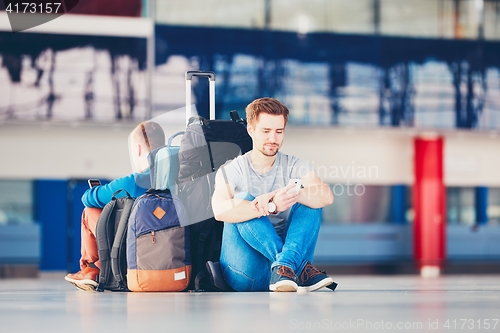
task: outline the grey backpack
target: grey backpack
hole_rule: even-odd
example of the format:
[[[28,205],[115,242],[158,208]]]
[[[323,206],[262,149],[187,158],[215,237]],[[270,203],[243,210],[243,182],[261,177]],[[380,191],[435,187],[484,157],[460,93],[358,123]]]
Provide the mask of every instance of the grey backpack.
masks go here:
[[[126,238],[128,221],[135,199],[131,197],[127,191],[123,190],[119,190],[113,194],[112,199],[103,209],[98,221],[96,228],[96,240],[100,264],[100,271],[98,283],[96,290],[101,292],[105,290],[116,291],[128,291],[126,273]],[[121,193],[126,195],[123,197],[117,197]]]

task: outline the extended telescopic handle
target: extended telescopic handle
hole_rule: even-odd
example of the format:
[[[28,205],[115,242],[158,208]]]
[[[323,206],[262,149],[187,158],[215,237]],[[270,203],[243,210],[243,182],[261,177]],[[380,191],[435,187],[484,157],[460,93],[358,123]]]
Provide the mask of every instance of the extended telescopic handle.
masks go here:
[[[189,118],[192,116],[191,111],[192,98],[191,100],[192,92],[192,81],[191,83],[193,77],[205,77],[209,79],[209,111],[210,119],[215,119],[215,73],[211,71],[187,71],[185,75],[186,83],[186,124],[188,124]]]
[[[214,72],[212,71],[187,71],[185,75],[186,79],[187,80],[191,80],[193,76],[200,77],[205,77],[209,78],[210,81],[215,81],[215,79],[216,77]]]

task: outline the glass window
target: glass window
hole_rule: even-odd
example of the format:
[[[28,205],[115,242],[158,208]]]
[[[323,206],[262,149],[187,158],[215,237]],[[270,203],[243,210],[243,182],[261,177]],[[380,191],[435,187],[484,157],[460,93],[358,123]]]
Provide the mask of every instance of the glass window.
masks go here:
[[[156,7],[155,16],[156,22],[163,24],[182,25],[205,26],[233,27],[254,28],[263,28],[265,24],[265,9],[266,5],[264,0],[252,1],[213,0],[198,1],[200,0],[164,0],[162,1],[156,1]]]
[[[487,212],[489,221],[488,222],[489,225],[500,225],[500,188],[489,188],[488,199],[488,208]]]
[[[473,187],[449,187],[446,189],[447,201],[447,212],[448,224],[452,224],[473,225],[476,219],[475,214],[475,192]]]
[[[195,0],[165,0],[156,2],[155,20],[161,24],[205,26],[236,27],[251,29],[261,29],[267,27],[273,30],[288,31],[295,31],[300,34],[306,34],[310,32],[325,32],[367,34],[379,33],[387,35],[439,38],[478,39],[482,25],[485,39],[498,39],[500,35],[498,22],[500,7],[498,1],[440,0],[419,1],[411,0],[334,0],[262,0],[252,1],[212,0],[199,1]]]
[[[386,223],[390,222],[392,218],[391,209],[391,186],[366,185],[360,184],[355,185],[333,184],[331,188],[335,198],[333,204],[323,209],[323,219],[324,223]]]
[[[34,223],[33,218],[33,198],[32,191],[33,184],[31,181],[21,180],[0,180],[0,225],[11,224],[25,224]]]

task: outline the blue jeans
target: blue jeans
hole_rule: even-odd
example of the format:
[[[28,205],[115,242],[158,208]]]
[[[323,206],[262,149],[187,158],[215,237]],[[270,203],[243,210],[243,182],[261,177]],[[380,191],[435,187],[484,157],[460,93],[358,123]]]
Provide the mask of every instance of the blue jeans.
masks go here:
[[[321,209],[314,209],[297,203],[292,208],[284,230],[280,238],[268,217],[266,216],[239,223],[224,223],[221,255],[220,260],[224,278],[229,286],[238,291],[268,291],[272,267],[279,265],[289,266],[298,276],[308,261],[312,262],[321,222]],[[254,199],[251,195],[246,194],[242,196],[236,196],[250,201]]]

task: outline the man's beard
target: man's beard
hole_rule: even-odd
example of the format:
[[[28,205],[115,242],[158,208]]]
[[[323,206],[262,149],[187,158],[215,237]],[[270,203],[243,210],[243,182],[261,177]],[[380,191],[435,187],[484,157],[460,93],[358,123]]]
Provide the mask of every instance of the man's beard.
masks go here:
[[[278,152],[280,147],[277,144],[275,147],[275,151],[269,152],[268,152],[270,149],[267,151],[266,150],[266,146],[264,145],[262,149],[259,150],[262,154],[268,157],[272,157],[276,155]]]

